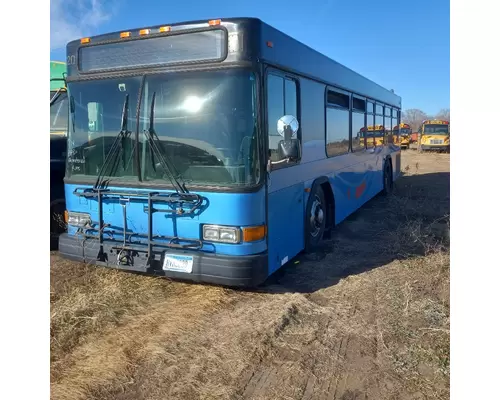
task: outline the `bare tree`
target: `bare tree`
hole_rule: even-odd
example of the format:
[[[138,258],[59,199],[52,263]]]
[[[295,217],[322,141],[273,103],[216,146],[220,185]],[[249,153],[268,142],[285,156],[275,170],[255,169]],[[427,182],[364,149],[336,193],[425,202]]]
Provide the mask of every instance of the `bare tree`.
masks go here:
[[[446,109],[442,109],[436,114],[435,118],[438,119],[448,121],[450,121],[450,109],[448,108]]]
[[[419,128],[422,123],[425,119],[428,119],[428,115],[421,110],[419,109],[408,109],[402,113],[402,122],[409,124],[412,129],[413,132],[416,132]]]

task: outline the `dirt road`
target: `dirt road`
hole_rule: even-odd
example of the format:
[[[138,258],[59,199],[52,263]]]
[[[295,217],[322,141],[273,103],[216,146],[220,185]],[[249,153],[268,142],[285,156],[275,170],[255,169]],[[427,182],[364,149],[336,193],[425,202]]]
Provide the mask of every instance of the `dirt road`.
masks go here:
[[[449,154],[419,154],[410,150],[403,153],[402,168],[405,174],[397,183],[394,196],[376,198],[338,227],[321,252],[296,258],[257,291],[242,291],[175,282],[68,262],[52,254],[51,279],[51,382],[53,399],[149,399],[414,399],[449,399]]]

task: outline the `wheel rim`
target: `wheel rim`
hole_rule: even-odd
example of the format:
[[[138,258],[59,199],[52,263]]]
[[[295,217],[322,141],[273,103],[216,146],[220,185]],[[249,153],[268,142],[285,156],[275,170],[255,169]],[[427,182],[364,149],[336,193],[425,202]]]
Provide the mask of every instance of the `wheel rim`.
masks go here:
[[[309,218],[311,235],[312,237],[316,237],[321,233],[322,226],[324,219],[324,212],[323,207],[320,200],[316,195],[312,204]]]

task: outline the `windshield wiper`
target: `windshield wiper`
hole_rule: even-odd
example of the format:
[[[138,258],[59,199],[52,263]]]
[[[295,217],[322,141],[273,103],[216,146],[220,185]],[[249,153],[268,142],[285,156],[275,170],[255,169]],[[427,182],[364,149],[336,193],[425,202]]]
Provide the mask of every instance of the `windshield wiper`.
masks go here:
[[[143,132],[146,135],[152,151],[169,177],[169,179],[177,192],[181,194],[188,194],[188,190],[186,188],[181,176],[175,168],[169,161],[166,157],[164,157],[156,141],[158,141],[161,147],[161,142],[158,137],[154,129],[154,108],[155,104],[156,92],[153,92],[152,97],[150,111],[149,124],[149,128]]]
[[[123,140],[132,132],[128,130],[128,114],[129,94],[126,94],[121,118],[121,129],[115,138],[105,158],[101,169],[99,173],[95,184],[94,185],[94,189],[101,187],[104,175],[109,166],[112,159],[116,159],[116,155],[120,153],[123,147]],[[116,149],[120,149],[119,153]]]

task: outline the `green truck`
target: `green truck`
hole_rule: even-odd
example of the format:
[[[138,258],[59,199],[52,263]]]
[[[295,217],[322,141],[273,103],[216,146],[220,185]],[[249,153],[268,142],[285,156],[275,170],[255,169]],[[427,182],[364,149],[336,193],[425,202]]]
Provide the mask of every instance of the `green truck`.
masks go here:
[[[68,102],[65,79],[66,69],[66,64],[62,62],[50,61],[50,153],[51,161],[50,190],[51,194],[50,203],[51,225],[51,249],[57,247],[58,238],[59,234],[65,231],[64,211],[65,212],[64,178],[67,143],[68,109]]]

